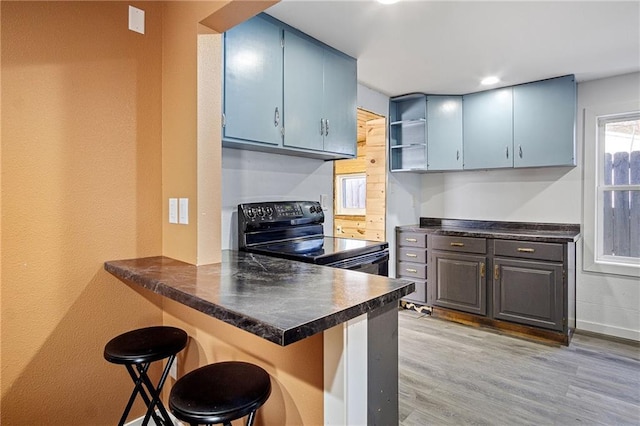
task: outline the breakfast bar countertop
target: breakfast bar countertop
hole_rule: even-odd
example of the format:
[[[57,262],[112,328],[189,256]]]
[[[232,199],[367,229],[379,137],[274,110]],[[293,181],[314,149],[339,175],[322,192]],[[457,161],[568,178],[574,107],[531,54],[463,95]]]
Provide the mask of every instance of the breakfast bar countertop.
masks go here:
[[[377,309],[390,303],[397,303],[401,298],[414,291],[414,284],[410,281],[391,278],[237,251],[223,250],[221,263],[197,266],[162,256],[123,260],[107,261],[104,265],[105,270],[124,281],[150,290],[277,344],[285,346]]]

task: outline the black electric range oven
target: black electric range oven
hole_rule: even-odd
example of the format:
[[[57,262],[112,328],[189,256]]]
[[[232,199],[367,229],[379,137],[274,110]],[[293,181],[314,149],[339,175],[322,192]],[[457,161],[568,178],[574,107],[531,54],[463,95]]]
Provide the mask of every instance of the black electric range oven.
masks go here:
[[[238,246],[240,250],[309,263],[359,271],[379,275],[388,276],[388,262],[389,258],[388,243],[382,242],[325,236],[323,230],[324,214],[319,202],[311,201],[279,201],[275,202],[248,203],[238,205]]]

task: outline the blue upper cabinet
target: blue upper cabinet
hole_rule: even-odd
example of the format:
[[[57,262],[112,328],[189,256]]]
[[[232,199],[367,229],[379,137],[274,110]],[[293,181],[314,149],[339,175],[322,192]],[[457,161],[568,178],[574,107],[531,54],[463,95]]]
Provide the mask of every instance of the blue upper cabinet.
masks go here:
[[[462,96],[442,96],[428,95],[427,100],[427,136],[428,142],[427,146],[428,170],[433,171],[461,170],[463,165],[463,119]]]
[[[576,90],[576,83],[573,75],[561,77],[514,86],[513,91],[513,111],[514,147],[515,151],[514,162],[514,167],[567,166],[576,166],[575,150]]]
[[[290,31],[284,31],[284,72],[285,76],[284,91],[284,101],[286,108],[284,146],[322,151],[324,146],[324,127],[321,123],[323,107],[323,76],[324,50],[318,45]]]
[[[356,99],[357,78],[356,73],[356,60],[291,31],[285,30],[284,41],[284,101],[286,110],[284,146],[344,154],[345,157],[355,157],[357,144]]]
[[[257,16],[231,29],[224,34],[224,117],[223,138],[230,140],[247,141],[264,144],[279,145],[282,139],[283,105],[283,84],[282,79],[283,71],[281,37],[281,28],[275,23]]]
[[[224,55],[223,146],[316,158],[327,160],[355,157],[357,145],[356,96],[357,85],[356,60],[333,49],[266,14],[261,14],[225,32],[224,38]]]
[[[510,87],[465,95],[463,97],[464,164],[463,169],[484,169],[513,167],[513,89]]]
[[[324,52],[324,81],[323,114],[325,130],[324,151],[337,153],[352,157],[356,157],[357,141],[357,108],[356,104],[357,94],[357,67],[356,60],[332,49],[326,48]]]

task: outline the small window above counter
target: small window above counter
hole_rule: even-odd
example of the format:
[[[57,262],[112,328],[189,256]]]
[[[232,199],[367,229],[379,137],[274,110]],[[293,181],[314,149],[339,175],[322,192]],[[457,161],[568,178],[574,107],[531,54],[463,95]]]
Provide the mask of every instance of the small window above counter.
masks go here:
[[[456,170],[474,170],[561,166],[575,167],[576,80],[573,74],[555,78],[463,95],[444,96],[415,93],[390,98],[390,163],[392,172],[436,172]]]

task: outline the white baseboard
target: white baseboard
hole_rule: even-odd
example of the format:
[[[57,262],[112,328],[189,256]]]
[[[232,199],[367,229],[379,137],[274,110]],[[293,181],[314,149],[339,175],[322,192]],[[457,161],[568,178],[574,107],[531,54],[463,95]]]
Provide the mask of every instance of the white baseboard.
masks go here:
[[[640,341],[640,331],[618,327],[614,327],[598,323],[582,320],[578,320],[576,324],[576,330],[578,331],[582,330],[586,331],[620,338],[629,340]]]
[[[142,426],[143,420],[144,420],[144,416],[142,416],[132,421],[125,424],[124,426]],[[179,420],[174,416],[173,416],[171,412],[168,412],[169,415],[172,421],[174,426],[187,426]],[[153,418],[151,418],[148,424],[150,426],[157,426]],[[156,411],[157,414],[160,415],[159,411]]]

